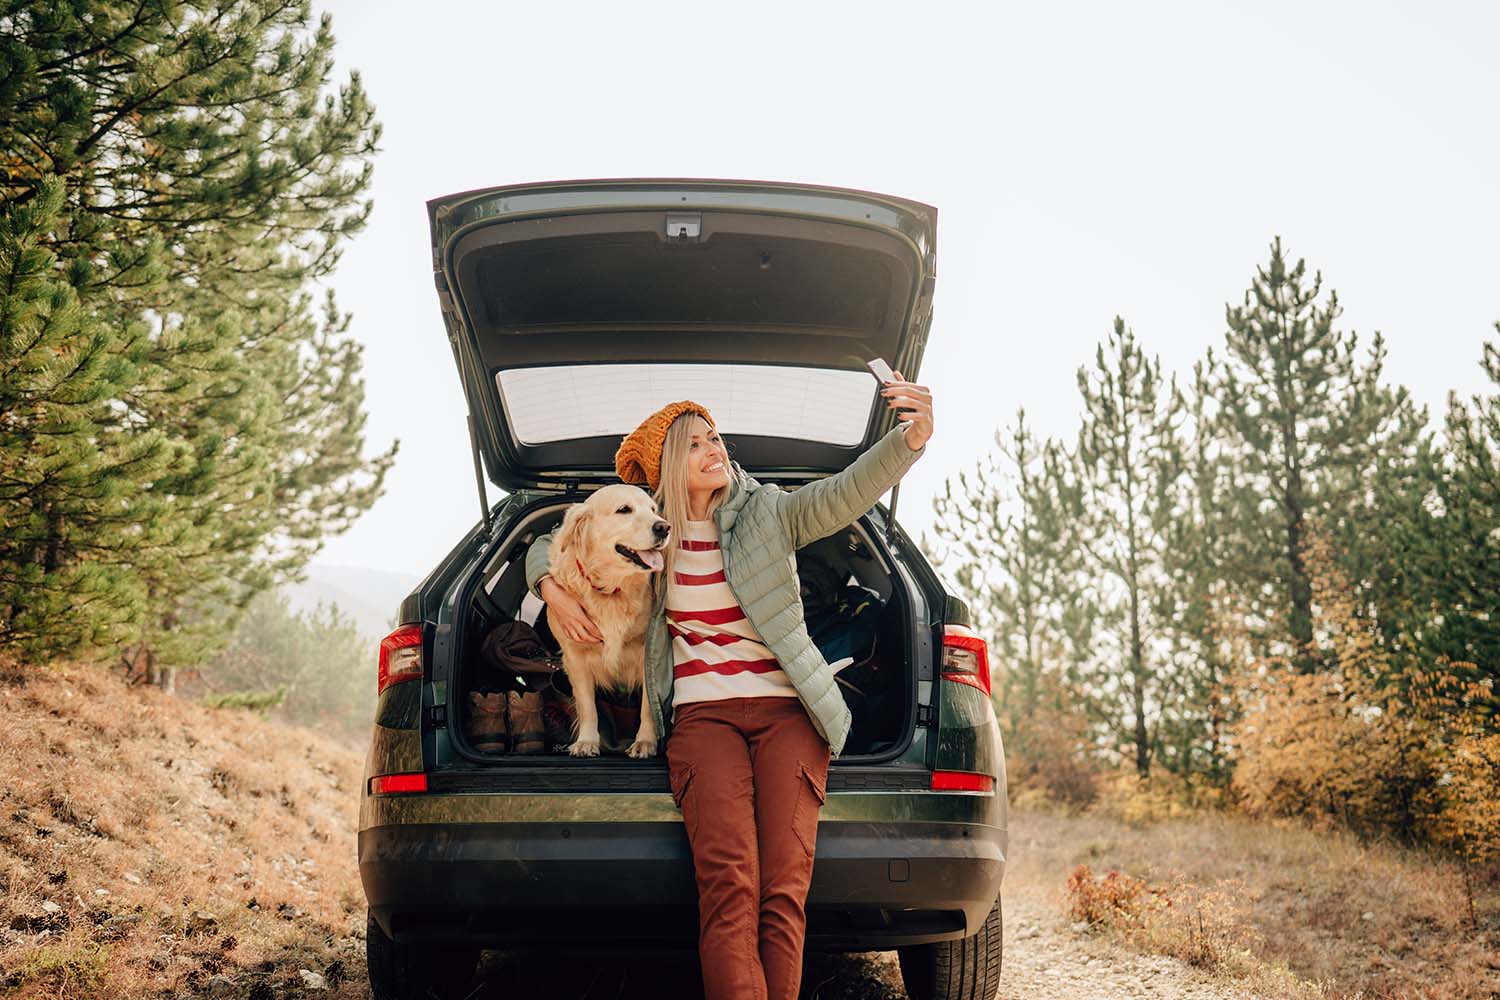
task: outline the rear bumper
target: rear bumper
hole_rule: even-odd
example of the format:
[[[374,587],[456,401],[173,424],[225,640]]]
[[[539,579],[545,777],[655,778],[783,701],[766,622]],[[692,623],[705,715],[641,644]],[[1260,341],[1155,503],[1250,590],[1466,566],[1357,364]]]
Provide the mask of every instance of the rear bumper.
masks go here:
[[[359,868],[370,910],[386,933],[399,940],[469,942],[494,947],[525,945],[694,947],[697,938],[696,891],[687,841],[680,822],[638,822],[393,824],[368,828],[359,834]],[[878,949],[961,937],[977,931],[997,898],[1003,876],[1007,843],[1005,830],[983,824],[955,822],[825,822],[821,824],[808,908],[808,948],[829,951]]]

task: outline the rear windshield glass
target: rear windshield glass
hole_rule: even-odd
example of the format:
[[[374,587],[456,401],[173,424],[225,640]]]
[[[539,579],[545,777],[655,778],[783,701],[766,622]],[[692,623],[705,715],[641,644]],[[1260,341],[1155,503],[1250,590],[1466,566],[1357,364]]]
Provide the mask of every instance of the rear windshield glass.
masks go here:
[[[499,372],[496,377],[511,429],[521,444],[536,444],[600,436],[625,436],[652,412],[673,401],[692,399],[711,411],[718,429],[726,435],[746,434],[791,438],[851,447],[861,442],[876,399],[876,381],[870,372],[761,365],[705,364],[598,364],[514,369]]]

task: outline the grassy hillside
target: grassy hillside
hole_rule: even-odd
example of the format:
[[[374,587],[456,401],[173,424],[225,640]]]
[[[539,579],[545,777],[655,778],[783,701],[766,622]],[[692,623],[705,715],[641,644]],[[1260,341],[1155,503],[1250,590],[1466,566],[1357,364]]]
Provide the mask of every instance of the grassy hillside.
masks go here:
[[[5,751],[0,760],[0,991],[17,998],[128,998],[191,995],[226,997],[366,997],[363,951],[364,903],[357,877],[355,835],[361,759],[356,753],[316,734],[265,721],[242,711],[209,709],[147,689],[133,688],[92,667],[34,669],[0,665],[0,703],[5,713]]]

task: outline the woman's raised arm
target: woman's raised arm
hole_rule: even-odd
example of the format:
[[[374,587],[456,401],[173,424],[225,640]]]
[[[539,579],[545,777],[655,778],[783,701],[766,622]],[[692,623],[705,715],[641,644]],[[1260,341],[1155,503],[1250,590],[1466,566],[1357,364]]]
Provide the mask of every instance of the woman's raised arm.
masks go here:
[[[895,485],[922,453],[933,431],[931,393],[924,387],[898,380],[881,389],[889,408],[902,408],[898,415],[901,422],[848,467],[837,474],[782,495],[780,513],[792,539],[794,548],[799,548],[845,527],[870,509],[886,491]]]

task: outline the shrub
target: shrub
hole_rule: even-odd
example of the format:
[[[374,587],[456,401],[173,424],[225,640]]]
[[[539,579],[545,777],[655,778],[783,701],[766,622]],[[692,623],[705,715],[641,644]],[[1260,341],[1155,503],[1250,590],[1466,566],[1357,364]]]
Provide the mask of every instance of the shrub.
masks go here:
[[[69,1000],[96,996],[108,967],[110,949],[108,945],[91,942],[78,946],[63,943],[43,945],[22,958],[6,981],[0,984],[9,988],[17,988],[29,984],[45,984],[59,1000]]]
[[[268,691],[238,691],[209,696],[203,699],[203,704],[216,708],[242,708],[264,715],[274,708],[283,704],[287,694],[287,688],[284,684]]]
[[[1085,714],[1073,705],[1059,679],[1049,673],[1040,678],[1038,697],[1026,714],[1006,725],[1011,715],[1003,705],[998,708],[1007,760],[1007,778],[1013,796],[1020,802],[1031,802],[1039,798],[1077,810],[1089,807],[1098,796],[1098,769],[1091,757]]]
[[[1238,729],[1239,758],[1233,783],[1248,813],[1300,817],[1325,826],[1334,822],[1365,833],[1410,828],[1412,785],[1424,781],[1431,762],[1402,742],[1400,729],[1379,706],[1375,690],[1362,678],[1330,673],[1302,674],[1278,665],[1245,680],[1251,704]]]
[[[1095,877],[1088,865],[1080,865],[1070,874],[1068,882],[1069,916],[1076,921],[1081,921],[1093,926],[1133,926],[1139,922],[1148,889],[1143,881],[1112,870],[1102,877]]]
[[[1080,865],[1070,876],[1068,883],[1069,915],[1075,920],[1119,933],[1135,945],[1153,952],[1169,955],[1206,969],[1244,976],[1252,966],[1251,953],[1259,937],[1236,909],[1236,898],[1243,895],[1242,888],[1224,884],[1206,891],[1178,881],[1169,887],[1157,886],[1114,870],[1097,878],[1086,865]]]

